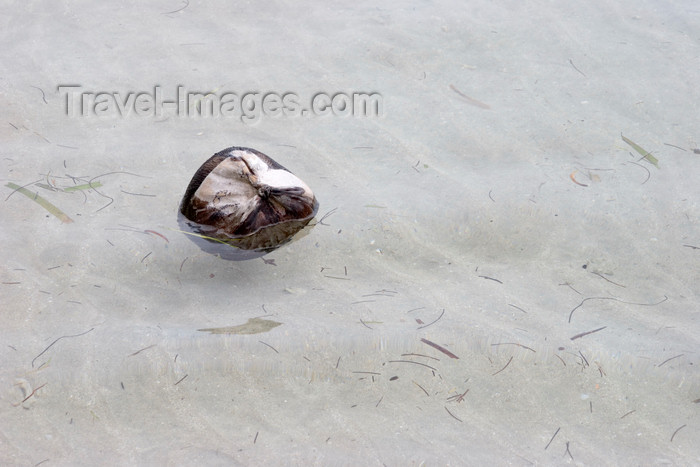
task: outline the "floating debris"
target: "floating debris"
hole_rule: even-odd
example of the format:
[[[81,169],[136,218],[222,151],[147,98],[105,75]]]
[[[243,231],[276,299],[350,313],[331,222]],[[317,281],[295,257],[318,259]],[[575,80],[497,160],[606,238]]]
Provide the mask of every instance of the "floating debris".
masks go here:
[[[204,250],[221,256],[225,259],[250,259],[270,252],[288,242],[308,224],[317,212],[319,203],[311,190],[305,183],[282,166],[264,154],[252,149],[240,147],[232,147],[221,151],[210,158],[196,171],[187,188],[180,207],[179,223],[182,229],[193,234],[189,236]],[[235,248],[220,249],[222,245]]]
[[[252,334],[257,334],[267,332],[282,324],[275,321],[258,318],[251,318],[244,324],[230,327],[212,328],[198,329],[198,331],[209,332],[212,334],[237,334],[241,335]]]
[[[658,168],[659,168],[658,159],[654,157],[651,153],[645,150],[641,147],[629,139],[621,135],[623,141],[630,145],[636,151],[646,159],[652,164]]]
[[[70,223],[75,222],[70,217],[50,202],[36,193],[32,193],[30,190],[10,182],[7,182],[6,186],[36,202],[50,213],[55,216],[64,223]]]

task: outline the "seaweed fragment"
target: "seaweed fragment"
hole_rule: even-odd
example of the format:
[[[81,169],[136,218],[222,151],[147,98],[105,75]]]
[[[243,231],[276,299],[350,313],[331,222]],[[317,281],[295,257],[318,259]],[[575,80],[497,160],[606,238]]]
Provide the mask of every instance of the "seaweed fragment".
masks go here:
[[[636,151],[645,159],[658,168],[659,168],[658,159],[652,155],[652,154],[641,147],[634,142],[627,138],[621,135],[622,140],[632,147]]]
[[[275,321],[258,318],[251,318],[244,324],[235,326],[216,328],[212,328],[198,329],[198,331],[209,332],[212,334],[237,334],[241,335],[246,334],[255,334],[267,332],[276,327],[283,324]]]
[[[47,200],[36,193],[32,193],[30,190],[10,182],[8,182],[5,186],[14,190],[14,192],[18,192],[30,199],[34,201],[60,220],[64,223],[70,223],[75,222],[70,217],[57,207]]]

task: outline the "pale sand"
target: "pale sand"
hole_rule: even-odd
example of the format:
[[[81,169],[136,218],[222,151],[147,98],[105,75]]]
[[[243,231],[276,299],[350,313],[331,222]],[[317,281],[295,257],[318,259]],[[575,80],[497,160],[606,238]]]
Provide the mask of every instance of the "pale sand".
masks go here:
[[[594,2],[565,6],[550,2],[460,2],[439,6],[403,1],[379,9],[371,1],[331,5],[195,3],[182,3],[3,6],[0,90],[3,181],[21,185],[50,176],[93,176],[123,170],[100,178],[100,194],[61,193],[30,187],[65,211],[75,222],[65,225],[25,197],[4,187],[0,236],[3,246],[0,369],[0,465],[115,465],[688,465],[700,463],[700,322],[700,206],[698,136],[700,9],[692,2]],[[338,208],[306,236],[266,257],[275,261],[226,262],[203,253],[177,230],[176,208],[193,172],[212,154],[231,145],[249,146],[268,154],[309,184],[321,202],[319,217]],[[263,118],[254,126],[234,118],[66,117],[58,84],[79,84],[92,91],[149,91],[159,84],[170,99],[179,84],[198,91],[293,91],[305,98],[317,92],[379,92],[385,101],[382,118]],[[283,324],[261,335],[210,335],[197,329],[239,325],[260,315]],[[621,140],[622,133],[659,159],[658,170]],[[420,340],[436,343],[460,358],[455,359]]]

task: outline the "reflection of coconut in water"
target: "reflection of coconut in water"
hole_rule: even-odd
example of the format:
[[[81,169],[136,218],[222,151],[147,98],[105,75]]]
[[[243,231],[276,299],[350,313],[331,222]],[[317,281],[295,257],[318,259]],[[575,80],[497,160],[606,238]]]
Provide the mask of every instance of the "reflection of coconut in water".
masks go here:
[[[240,147],[231,147],[219,152],[202,164],[190,182],[181,203],[178,221],[182,229],[205,251],[219,255],[225,259],[242,260],[261,256],[288,242],[309,223],[318,210],[318,202],[310,188],[301,180],[279,164],[264,154],[252,149]]]

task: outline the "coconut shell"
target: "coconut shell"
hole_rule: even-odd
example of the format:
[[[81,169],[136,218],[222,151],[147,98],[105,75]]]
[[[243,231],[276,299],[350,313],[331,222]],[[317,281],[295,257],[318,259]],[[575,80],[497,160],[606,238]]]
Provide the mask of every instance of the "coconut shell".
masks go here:
[[[292,237],[305,227],[316,214],[319,204],[310,188],[303,181],[265,154],[250,148],[230,147],[212,156],[193,175],[180,205],[180,225],[195,238],[217,245],[216,252],[224,257],[235,256],[235,252],[225,250],[237,249],[260,254],[242,256],[261,256],[290,241]],[[199,245],[211,252],[202,242],[198,241]]]

